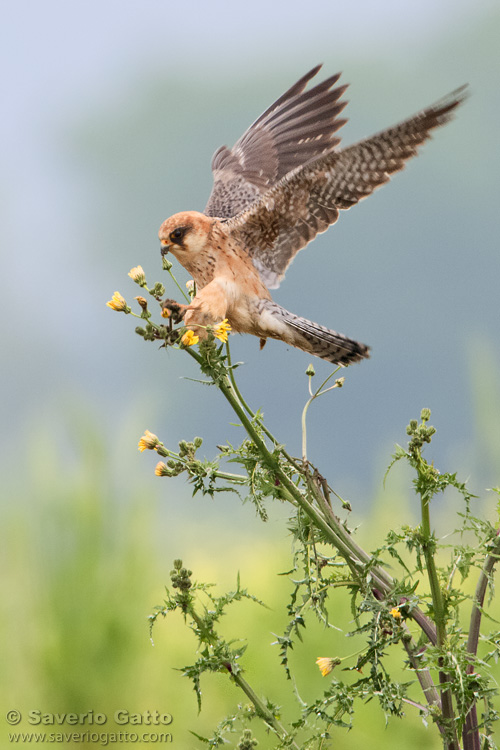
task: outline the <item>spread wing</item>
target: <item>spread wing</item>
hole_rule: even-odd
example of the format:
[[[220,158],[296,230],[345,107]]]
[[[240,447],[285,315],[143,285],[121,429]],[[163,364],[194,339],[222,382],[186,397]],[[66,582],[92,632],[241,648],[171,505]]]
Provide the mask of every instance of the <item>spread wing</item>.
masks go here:
[[[228,232],[240,240],[247,249],[265,284],[270,288],[277,288],[294,256],[317,235],[337,221],[340,209],[347,209],[372,193],[375,189],[389,180],[391,175],[404,167],[406,161],[417,154],[419,146],[430,137],[430,131],[450,121],[453,110],[465,99],[465,86],[430,107],[399,124],[338,152],[330,152],[288,174],[247,209],[225,223]]]
[[[304,76],[287,91],[258,118],[242,136],[230,151],[225,145],[217,150],[212,161],[214,185],[204,214],[221,218],[232,217],[246,208],[289,172],[335,147],[341,141],[335,134],[347,120],[337,118],[347,102],[338,101],[348,86],[342,86],[332,89],[341,74],[332,76],[305,92],[308,81],[320,71],[320,64]]]

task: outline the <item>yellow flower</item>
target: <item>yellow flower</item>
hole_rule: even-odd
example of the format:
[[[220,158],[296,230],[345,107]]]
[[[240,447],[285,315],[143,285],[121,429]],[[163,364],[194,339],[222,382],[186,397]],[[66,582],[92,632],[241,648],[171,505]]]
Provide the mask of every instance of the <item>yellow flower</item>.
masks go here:
[[[390,610],[390,616],[391,614],[393,618],[397,620],[401,620],[402,619],[402,615],[400,611],[397,607],[395,607]]]
[[[228,334],[231,330],[231,327],[226,318],[219,324],[215,327],[214,332],[214,336],[224,343],[226,343],[228,339]]]
[[[171,311],[167,308],[162,308],[161,313],[161,317],[165,318],[169,318],[171,315]]]
[[[316,662],[321,672],[322,676],[327,676],[334,668],[336,666],[341,663],[341,660],[337,658],[319,657]]]
[[[112,299],[106,303],[108,307],[116,311],[124,311],[127,309],[127,305],[126,301],[117,290],[113,295]]]
[[[161,461],[159,462],[158,462],[155,468],[155,475],[158,476],[167,476],[171,475],[171,473],[169,469],[165,463]]]
[[[146,431],[139,441],[138,446],[139,451],[143,452],[144,450],[149,449],[154,450],[159,443],[159,438],[148,430],[144,430]]]
[[[195,335],[192,330],[187,330],[185,334],[181,338],[181,343],[185,346],[191,346],[197,344],[199,341],[199,336]]]
[[[128,274],[131,279],[138,284],[141,285],[145,284],[146,280],[145,275],[143,268],[139,265],[139,266],[135,267],[130,270]]]

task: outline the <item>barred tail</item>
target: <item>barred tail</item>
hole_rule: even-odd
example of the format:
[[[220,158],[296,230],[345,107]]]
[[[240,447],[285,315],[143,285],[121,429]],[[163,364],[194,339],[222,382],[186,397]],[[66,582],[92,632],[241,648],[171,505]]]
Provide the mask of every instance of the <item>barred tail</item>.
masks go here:
[[[366,345],[348,338],[344,335],[301,317],[290,312],[270,300],[265,300],[263,306],[266,311],[272,314],[273,318],[278,319],[285,326],[280,326],[280,334],[272,337],[279,338],[296,347],[334,364],[345,366],[369,357],[370,348]]]

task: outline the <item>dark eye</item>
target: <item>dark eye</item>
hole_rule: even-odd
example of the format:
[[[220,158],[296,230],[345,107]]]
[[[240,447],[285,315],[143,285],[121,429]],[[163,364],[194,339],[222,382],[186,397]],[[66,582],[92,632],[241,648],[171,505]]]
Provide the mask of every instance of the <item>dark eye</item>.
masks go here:
[[[187,228],[183,227],[178,227],[172,231],[169,236],[170,240],[174,243],[177,244],[181,244],[182,239],[185,234]]]

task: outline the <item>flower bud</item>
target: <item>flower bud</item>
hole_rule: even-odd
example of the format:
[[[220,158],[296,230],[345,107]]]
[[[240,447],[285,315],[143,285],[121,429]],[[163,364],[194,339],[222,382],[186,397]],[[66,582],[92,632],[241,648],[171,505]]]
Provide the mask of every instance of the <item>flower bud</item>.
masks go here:
[[[161,297],[165,294],[165,289],[164,285],[159,282],[158,281],[150,291],[150,295],[157,297]]]
[[[127,305],[126,301],[117,290],[113,295],[111,300],[106,303],[107,306],[116,311],[122,311],[126,313],[130,313],[130,309]]]
[[[155,468],[155,475],[158,476],[172,476],[171,470],[169,469],[165,463],[160,461],[161,462],[158,462]]]
[[[320,657],[315,661],[321,672],[322,676],[326,676],[333,670],[335,666],[339,665],[342,661],[338,658]]]
[[[144,430],[146,431],[139,441],[138,445],[138,449],[142,452],[147,449],[151,450],[155,449],[159,442],[159,438],[148,430]]]
[[[146,281],[145,274],[143,269],[140,265],[133,268],[129,271],[128,275],[133,281],[141,286],[145,285]]]

